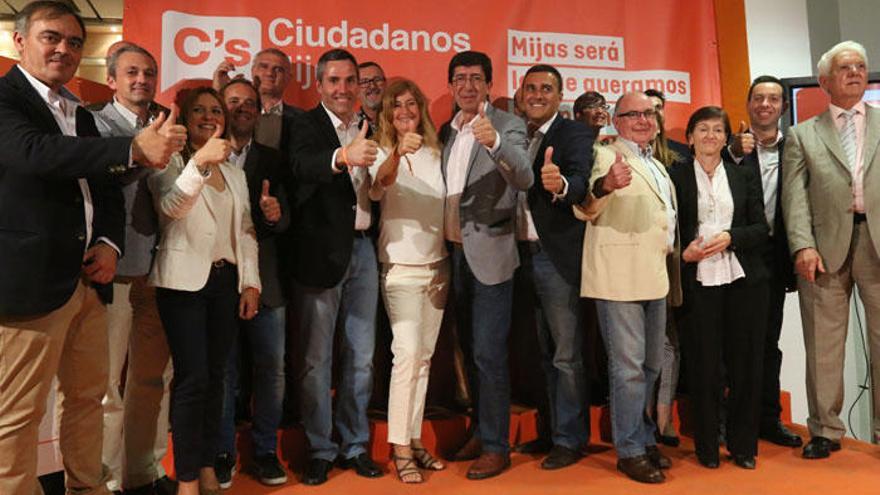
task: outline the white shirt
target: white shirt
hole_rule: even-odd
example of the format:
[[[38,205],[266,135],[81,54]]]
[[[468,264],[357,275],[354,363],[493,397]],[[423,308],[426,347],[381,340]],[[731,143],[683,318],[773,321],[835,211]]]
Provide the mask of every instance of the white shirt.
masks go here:
[[[651,146],[647,146],[643,150],[639,145],[632,141],[619,137],[617,139],[630,148],[636,156],[640,159],[644,166],[651,174],[660,193],[664,205],[667,218],[667,248],[670,252],[674,251],[677,220],[677,216],[672,197],[672,186],[668,177],[664,175],[660,168],[663,165],[653,158],[653,151]]]
[[[78,98],[63,87],[57,92],[53,91],[42,82],[35,78],[20,65],[18,67],[32,86],[46,103],[64,136],[77,136],[76,129],[76,110],[79,105]],[[94,206],[87,179],[81,177],[78,181],[83,200],[86,234],[85,245],[87,250],[90,245],[93,232]],[[114,249],[118,255],[122,254],[120,249],[109,239],[101,236],[98,241],[106,243]]]
[[[251,138],[245,146],[243,146],[241,151],[237,153],[233,150],[229,156],[228,161],[239,168],[244,169],[248,154],[250,149],[253,142]]]
[[[756,145],[763,190],[763,197],[765,210],[765,214],[770,230],[770,235],[773,235],[776,211],[778,193],[779,165],[779,144],[783,137],[781,131],[777,131],[777,136],[773,143],[766,145],[757,142]]]
[[[130,110],[118,101],[114,95],[113,102],[113,106],[128,123],[135,129],[140,129],[146,126],[148,122],[141,122],[139,116],[135,113]]]
[[[371,222],[371,214],[369,194],[370,182],[368,173],[364,167],[351,167],[350,176],[356,195],[356,204],[355,208],[356,214],[354,229],[361,231],[369,229]],[[329,117],[342,147],[347,146],[358,136],[359,130],[357,119],[353,119],[347,126],[331,111],[322,102],[322,106]],[[336,158],[341,149],[339,148],[332,154],[330,166],[334,173],[339,173],[336,164]]]
[[[719,163],[711,179],[695,158],[693,164],[696,178],[697,194],[698,236],[702,236],[704,245],[721,232],[729,230],[732,223],[734,208],[733,200],[723,163]],[[735,254],[728,249],[698,262],[696,278],[704,287],[725,285],[746,276]]]
[[[444,206],[446,190],[441,169],[441,157],[439,151],[423,146],[417,151],[401,158],[396,181],[386,189],[375,179],[381,164],[388,158],[388,151],[380,148],[376,162],[368,169],[373,181],[371,195],[374,200],[381,200],[381,225],[379,239],[379,261],[385,263],[395,263],[411,265],[425,265],[447,258],[444,239]]]
[[[480,118],[479,114],[475,115],[470,121],[463,123],[463,112],[459,111],[451,122],[451,126],[457,133],[449,154],[446,170],[446,176],[445,235],[446,239],[458,243],[462,242],[460,215],[460,203],[463,192],[466,185],[471,153],[475,142],[473,131],[473,125]],[[496,151],[500,146],[500,135],[496,132],[496,139],[492,148],[486,148],[490,154]]]

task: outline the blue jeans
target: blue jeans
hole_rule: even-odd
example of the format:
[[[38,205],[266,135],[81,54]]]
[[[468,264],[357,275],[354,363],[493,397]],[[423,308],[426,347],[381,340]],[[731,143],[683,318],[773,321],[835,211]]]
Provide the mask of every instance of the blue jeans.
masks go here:
[[[377,261],[372,241],[368,238],[355,237],[349,266],[340,283],[331,289],[307,287],[294,283],[294,299],[304,360],[301,382],[301,417],[310,448],[310,458],[331,461],[340,455],[348,459],[365,452],[370,435],[367,408],[372,392],[373,355],[375,344],[375,324],[379,290]],[[343,361],[336,391],[336,409],[334,418],[331,397],[331,375],[334,339],[337,318],[341,318],[342,337],[340,354]],[[337,444],[331,437],[334,423],[342,444]]]
[[[611,418],[614,443],[619,458],[629,458],[645,454],[645,447],[655,445],[655,423],[645,414],[662,364],[666,314],[666,298],[656,300],[627,302],[596,300],[596,304],[600,328],[608,357]]]
[[[589,402],[582,357],[583,335],[579,290],[562,278],[546,252],[542,250],[532,255],[532,268],[537,307],[536,312],[538,340],[542,353],[542,366],[547,382],[551,431],[553,444],[576,450],[587,444],[589,435],[587,413]]]
[[[468,375],[475,412],[476,427],[473,434],[482,441],[483,451],[506,454],[509,450],[510,398],[510,377],[508,367],[508,338],[510,330],[513,293],[513,279],[494,285],[485,285],[479,282],[471,271],[460,245],[455,245],[453,251],[453,276],[457,325],[460,342],[467,365]]]
[[[252,357],[253,369],[244,371],[253,374],[253,417],[252,436],[255,454],[259,456],[275,452],[277,444],[277,432],[280,422],[285,386],[285,364],[286,306],[273,308],[262,306],[256,316],[250,321],[239,320],[239,331],[231,353],[224,381],[223,415],[221,422],[220,452],[236,456],[235,441],[235,405],[238,392],[241,339],[247,339]]]

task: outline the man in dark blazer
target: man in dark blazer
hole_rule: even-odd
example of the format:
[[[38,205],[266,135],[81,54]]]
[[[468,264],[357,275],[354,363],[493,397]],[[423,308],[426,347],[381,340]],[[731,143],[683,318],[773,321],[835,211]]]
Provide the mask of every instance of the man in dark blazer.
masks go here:
[[[783,357],[779,345],[786,293],[797,289],[782,210],[782,158],[784,146],[784,138],[779,128],[779,119],[788,106],[781,81],[776,77],[764,75],[755,79],[750,86],[747,100],[750,128],[746,130],[743,123],[725,151],[725,157],[751,169],[761,179],[765,213],[770,229],[770,238],[763,251],[765,263],[770,270],[768,316],[764,347],[764,363],[761,400],[760,437],[782,446],[797,447],[803,444],[801,438],[781,423],[780,386],[779,376]]]
[[[522,85],[525,112],[531,133],[528,150],[535,181],[527,194],[528,206],[518,224],[525,222],[537,305],[535,309],[539,344],[543,355],[542,364],[547,383],[553,447],[540,466],[545,469],[557,469],[576,463],[588,441],[588,393],[582,357],[583,333],[579,296],[582,250],[584,230],[582,222],[575,217],[571,205],[581,203],[586,195],[586,183],[592,167],[593,134],[585,124],[560,117],[558,110],[562,97],[562,80],[559,71],[548,65],[535,65],[527,71]]]
[[[452,458],[459,460],[476,459],[466,474],[471,479],[483,479],[502,473],[509,465],[509,423],[510,385],[507,357],[513,294],[513,274],[519,263],[515,234],[516,190],[528,190],[534,179],[526,154],[526,134],[523,120],[489,105],[487,99],[492,83],[492,62],[484,53],[467,51],[456,54],[450,62],[448,70],[449,88],[460,111],[441,129],[440,136],[443,143],[442,168],[447,187],[445,214],[445,238],[451,245],[452,267],[458,332],[466,359],[475,413],[473,435]]]
[[[279,257],[279,237],[290,225],[290,213],[285,189],[288,184],[285,164],[278,151],[254,141],[254,130],[258,120],[260,100],[256,89],[250,81],[238,77],[221,89],[221,95],[228,109],[227,133],[233,148],[229,161],[245,169],[253,223],[256,230],[259,247],[259,269],[262,288],[259,311],[252,320],[240,320],[239,341],[247,341],[249,346],[235,345],[229,357],[224,384],[225,388],[224,409],[221,421],[221,435],[215,469],[221,488],[228,488],[232,482],[232,468],[236,465],[235,390],[245,393],[245,389],[237,387],[239,376],[253,376],[253,397],[252,434],[254,450],[249,469],[261,483],[271,486],[286,483],[287,476],[276,455],[277,433],[281,419],[285,389],[285,365],[287,300],[282,279]],[[250,405],[250,393],[242,400]],[[241,351],[249,351],[249,355],[243,356]]]
[[[287,254],[293,277],[293,301],[301,340],[298,344],[304,357],[301,385],[301,417],[310,449],[310,459],[302,482],[313,486],[325,482],[332,463],[339,456],[343,468],[354,468],[360,476],[376,477],[382,474],[370,457],[367,448],[370,433],[367,410],[372,388],[372,365],[378,297],[378,267],[374,244],[368,233],[372,222],[369,195],[369,177],[365,167],[375,162],[378,144],[366,137],[370,127],[356,120],[355,113],[358,73],[356,59],[346,50],[334,49],[323,54],[317,64],[318,91],[322,101],[317,107],[296,118],[292,127],[290,158],[296,187],[291,199],[293,214],[290,231],[291,242]],[[334,336],[337,319],[341,320],[341,385],[335,395],[335,416],[331,402],[331,376]],[[341,443],[337,444],[332,435],[334,417]]]
[[[72,78],[81,60],[85,34],[83,22],[67,3],[46,1],[29,3],[16,15],[13,40],[21,62],[0,79],[0,230],[0,355],[4,363],[0,375],[0,488],[0,493],[34,493],[38,488],[36,476],[38,431],[53,378],[57,375],[61,401],[60,446],[64,456],[68,491],[106,491],[101,463],[102,425],[101,401],[106,390],[107,374],[106,311],[102,304],[110,298],[110,283],[123,247],[124,211],[121,192],[113,177],[130,169],[132,161],[163,167],[170,155],[185,143],[185,129],[164,124],[161,118],[137,137],[98,138],[95,122],[63,86]]]

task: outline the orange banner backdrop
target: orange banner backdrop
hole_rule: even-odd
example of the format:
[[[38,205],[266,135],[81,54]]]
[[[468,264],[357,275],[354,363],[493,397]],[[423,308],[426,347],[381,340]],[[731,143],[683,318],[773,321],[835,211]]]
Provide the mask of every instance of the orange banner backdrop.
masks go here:
[[[210,79],[216,66],[226,58],[248,76],[253,56],[262,48],[277,47],[290,56],[294,64],[294,79],[285,96],[289,103],[308,108],[317,103],[314,67],[322,52],[335,47],[349,49],[359,61],[373,60],[383,66],[388,77],[407,77],[417,82],[432,101],[432,115],[441,122],[450,116],[452,105],[447,85],[447,65],[455,52],[471,49],[485,52],[492,58],[494,71],[492,97],[512,96],[528,67],[536,63],[550,63],[562,71],[564,103],[568,105],[585,90],[596,90],[613,102],[626,91],[653,88],[662,89],[668,98],[667,119],[679,136],[689,114],[699,106],[722,103],[713,1],[709,0],[664,0],[640,1],[556,0],[548,3],[523,0],[460,1],[443,3],[388,0],[381,3],[342,0],[335,2],[280,2],[276,0],[189,0],[125,1],[124,37],[152,51],[160,61],[160,101],[167,104],[185,79]]]

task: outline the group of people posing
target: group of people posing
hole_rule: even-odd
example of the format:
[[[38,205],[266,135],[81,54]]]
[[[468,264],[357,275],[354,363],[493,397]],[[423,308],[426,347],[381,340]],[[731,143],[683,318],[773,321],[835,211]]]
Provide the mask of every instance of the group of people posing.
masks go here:
[[[514,271],[522,264],[533,284],[536,327],[549,408],[542,412],[550,434],[524,450],[546,453],[540,467],[558,470],[581,460],[589,439],[589,392],[584,370],[582,297],[593,299],[607,356],[612,430],[618,470],[638,482],[661,483],[672,463],[656,444],[678,444],[670,422],[682,342],[697,460],[708,469],[720,466],[719,431],[736,466],[755,469],[759,437],[794,448],[803,442],[779,421],[779,336],[786,291],[799,290],[806,348],[810,440],[803,457],[824,458],[840,448],[843,352],[852,287],[857,286],[867,314],[871,355],[880,360],[880,216],[874,218],[880,114],[862,102],[867,82],[867,58],[860,44],[846,41],[827,51],[818,63],[819,82],[831,99],[828,111],[781,134],[778,122],[787,105],[781,81],[762,75],[748,87],[748,119],[735,134],[724,109],[701,107],[688,118],[685,145],[665,137],[662,92],[631,92],[618,97],[612,113],[601,94],[586,93],[575,100],[572,121],[561,116],[562,76],[549,64],[528,69],[509,113],[488,103],[494,77],[490,58],[478,51],[456,53],[446,76],[455,107],[451,120],[437,129],[429,114],[427,98],[412,79],[386,78],[381,66],[336,48],[317,60],[318,105],[305,113],[281,101],[292,72],[289,57],[272,47],[255,55],[250,78],[234,77],[227,61],[217,67],[212,85],[183,90],[170,110],[155,103],[158,63],[146,49],[121,41],[107,53],[107,81],[115,97],[87,111],[64,86],[77,70],[86,34],[80,17],[64,2],[35,1],[16,14],[14,42],[22,60],[0,80],[0,335],[0,493],[29,494],[35,492],[38,427],[56,376],[59,432],[68,490],[85,493],[215,493],[230,486],[237,462],[234,400],[239,374],[253,374],[252,472],[263,484],[278,485],[288,480],[277,454],[288,348],[302,356],[293,383],[310,455],[301,482],[322,485],[335,464],[369,478],[384,474],[369,454],[368,405],[372,392],[377,310],[380,295],[393,332],[387,437],[396,474],[405,484],[425,481],[424,471],[447,467],[420,440],[431,361],[447,305],[454,314],[473,407],[468,439],[449,460],[471,460],[469,480],[497,476],[510,466],[508,340],[513,309]],[[158,463],[166,453],[169,410],[177,482],[170,482]],[[880,388],[874,387],[874,432],[880,433]],[[254,369],[239,369],[239,353],[247,349]],[[610,120],[616,136],[599,135]],[[295,341],[287,343],[288,326],[297,328]]]

